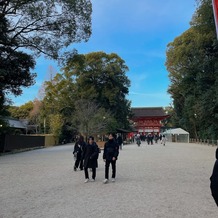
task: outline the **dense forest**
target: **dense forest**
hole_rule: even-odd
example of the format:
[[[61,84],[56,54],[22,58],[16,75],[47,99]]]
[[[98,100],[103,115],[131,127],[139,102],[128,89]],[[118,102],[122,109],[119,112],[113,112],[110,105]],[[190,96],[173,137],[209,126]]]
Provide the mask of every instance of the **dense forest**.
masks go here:
[[[190,23],[190,28],[183,33],[168,44],[166,55],[167,55],[166,66],[169,73],[170,83],[168,90],[173,100],[170,123],[174,126],[178,126],[184,128],[190,133],[191,137],[197,138],[201,138],[217,139],[218,125],[218,42],[216,36],[216,32],[212,5],[212,1],[208,0],[197,1],[199,4],[194,14]]]

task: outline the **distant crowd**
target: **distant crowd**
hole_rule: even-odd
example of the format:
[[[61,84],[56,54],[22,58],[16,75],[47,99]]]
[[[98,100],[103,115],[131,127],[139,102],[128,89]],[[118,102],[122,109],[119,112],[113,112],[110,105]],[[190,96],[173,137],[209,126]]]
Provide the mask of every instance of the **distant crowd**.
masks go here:
[[[130,138],[131,142],[136,142],[139,146],[141,143],[141,141],[147,141],[148,146],[149,145],[153,145],[155,143],[153,142],[158,143],[158,141],[165,146],[166,142],[167,139],[166,139],[165,135],[159,134],[151,134],[153,133],[143,134],[138,133],[134,135],[135,136]]]

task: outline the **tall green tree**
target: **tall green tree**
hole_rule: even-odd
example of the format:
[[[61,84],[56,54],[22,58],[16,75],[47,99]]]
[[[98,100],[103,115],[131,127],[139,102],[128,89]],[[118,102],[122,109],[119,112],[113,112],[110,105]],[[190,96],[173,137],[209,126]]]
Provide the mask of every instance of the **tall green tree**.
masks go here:
[[[45,84],[45,95],[43,101],[44,108],[46,112],[46,114],[52,114],[59,113],[63,114],[66,119],[71,117],[74,110],[74,103],[77,99],[78,100],[76,88],[75,79],[68,73],[63,74],[59,73],[50,81],[47,81],[43,84]]]
[[[65,61],[66,64],[63,68],[63,72],[58,74],[50,81],[45,82],[45,96],[43,100],[43,113],[46,118],[48,114],[61,114],[64,122],[63,129],[70,129],[73,133],[75,130],[88,133],[93,131],[88,131],[81,127],[85,125],[84,116],[81,122],[78,123],[78,117],[80,117],[81,111],[78,106],[79,102],[93,102],[98,106],[95,113],[92,115],[94,120],[98,120],[99,126],[93,124],[95,131],[103,131],[102,129],[114,130],[117,128],[129,128],[129,118],[131,114],[130,103],[126,98],[130,82],[125,74],[128,69],[123,60],[117,54],[108,54],[101,52],[95,52],[85,55],[75,54]],[[107,117],[107,121],[102,119],[103,117]],[[96,118],[97,114],[100,114],[98,118]],[[104,113],[108,115],[101,115]],[[86,114],[87,110],[83,113]],[[102,110],[106,111],[103,113]]]
[[[56,142],[57,145],[59,143],[59,139],[61,134],[61,130],[63,125],[63,120],[61,115],[59,114],[50,114],[49,117],[50,129],[50,133],[54,135]]]
[[[172,106],[167,106],[169,107],[165,107],[164,110],[167,115],[170,115],[165,119],[160,122],[162,123],[164,128],[166,129],[168,128],[172,128],[177,126],[176,121],[176,115],[174,110]]]
[[[0,6],[0,95],[1,99],[0,110],[3,110],[5,102],[6,95],[10,93],[16,96],[21,95],[23,87],[28,87],[34,84],[34,80],[36,75],[34,73],[30,73],[30,70],[34,68],[35,64],[34,60],[31,56],[27,54],[22,51],[17,51],[15,47],[16,41],[14,41],[14,45],[10,45],[9,41],[10,35],[10,24],[4,15],[1,14],[1,10],[3,6]]]
[[[0,22],[3,29],[0,42],[0,46],[9,47],[13,48],[15,50],[22,48],[33,50],[38,54],[44,54],[53,58],[57,58],[61,48],[68,46],[73,43],[83,40],[87,41],[91,34],[91,20],[92,6],[90,0],[37,0],[2,0],[0,3]]]
[[[77,95],[79,99],[86,99],[95,101],[108,111],[110,111],[112,115],[117,122],[119,128],[129,128],[129,123],[128,119],[131,113],[130,106],[130,101],[127,100],[126,97],[129,91],[130,81],[126,75],[128,68],[123,60],[115,53],[107,54],[103,52],[93,52],[85,55],[79,54],[74,56],[66,61],[66,66],[62,69],[64,69],[64,74],[70,74],[73,79],[74,77],[77,90],[76,88]]]
[[[10,111],[10,116],[14,118],[21,119],[29,119],[30,117],[30,113],[33,109],[33,105],[34,106],[32,101],[30,101],[24,104],[25,105],[17,106],[10,106],[8,109],[9,113]]]
[[[12,94],[16,96],[22,94],[22,88],[32,86],[35,81],[36,74],[31,72],[35,65],[35,62],[32,54],[38,55],[43,54],[48,57],[55,59],[58,59],[63,48],[67,47],[74,42],[87,41],[91,34],[91,16],[92,8],[91,1],[87,0],[46,0],[42,1],[30,0],[23,0],[19,1],[15,0],[1,0],[0,4],[0,81],[1,99],[5,99],[6,94]],[[0,102],[0,107],[4,107],[4,102]]]
[[[58,114],[62,115],[63,123],[61,136],[60,136],[62,140],[64,139],[68,141],[72,141],[71,140],[77,132],[77,128],[73,125],[72,118],[73,115],[75,110],[75,101],[78,100],[76,91],[75,90],[75,80],[68,74],[63,74],[59,73],[50,81],[46,81],[44,84],[44,97],[42,101],[42,106],[40,112],[41,119],[44,122],[40,124],[45,126],[44,127],[45,132],[49,131],[50,127],[50,123],[48,117],[49,114]]]
[[[218,66],[218,43],[216,37],[215,27],[212,6],[212,1],[207,0],[199,1],[199,5],[190,23],[190,28],[172,42],[168,44],[167,51],[167,58],[166,65],[171,83],[168,90],[173,99],[173,104],[176,115],[177,124],[190,132],[192,137],[206,137],[215,138],[217,134],[216,133],[218,129],[218,102],[217,93],[218,71],[217,64]]]

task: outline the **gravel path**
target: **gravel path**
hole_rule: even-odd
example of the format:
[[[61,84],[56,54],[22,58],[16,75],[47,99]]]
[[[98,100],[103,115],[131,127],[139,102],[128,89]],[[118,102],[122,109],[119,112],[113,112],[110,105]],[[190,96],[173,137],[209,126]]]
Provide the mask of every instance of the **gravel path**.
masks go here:
[[[215,151],[216,147],[196,144],[172,143],[168,143],[165,147],[159,144],[151,145],[146,145],[144,141],[140,147],[134,144],[124,146],[120,153],[117,163],[117,178],[115,183],[103,184],[104,174],[104,164],[102,160],[102,152],[100,155],[96,181],[84,184],[84,171],[73,172],[73,144],[30,151],[10,155],[0,156],[0,218],[110,218],[108,217],[118,218],[217,218],[217,208],[211,196],[209,186],[209,178],[211,174],[215,159]]]

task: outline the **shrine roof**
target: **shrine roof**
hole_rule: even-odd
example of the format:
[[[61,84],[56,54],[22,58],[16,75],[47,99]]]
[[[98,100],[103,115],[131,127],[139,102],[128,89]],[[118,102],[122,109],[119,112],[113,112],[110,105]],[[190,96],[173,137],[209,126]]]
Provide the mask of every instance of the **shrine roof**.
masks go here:
[[[162,107],[134,107],[136,108],[131,108],[131,110],[133,114],[133,118],[140,117],[166,117],[168,116],[164,111]]]
[[[7,122],[9,126],[13,128],[26,129],[26,126],[22,121],[15,118],[8,117],[4,117],[0,116],[0,118]]]

